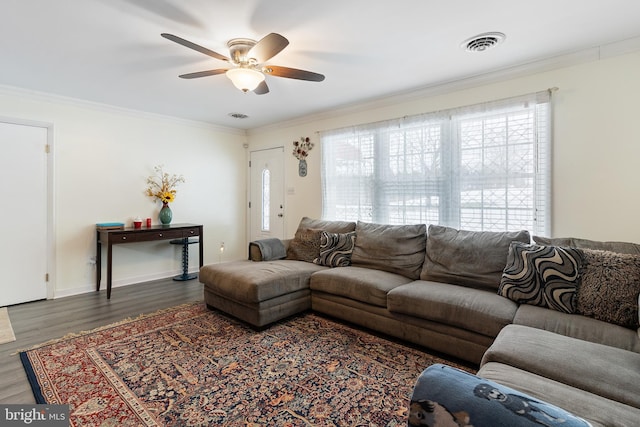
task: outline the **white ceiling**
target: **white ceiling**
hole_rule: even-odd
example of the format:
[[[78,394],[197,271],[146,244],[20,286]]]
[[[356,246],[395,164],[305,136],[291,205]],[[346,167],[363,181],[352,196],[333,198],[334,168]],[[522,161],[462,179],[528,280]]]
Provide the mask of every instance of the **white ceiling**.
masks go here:
[[[0,0],[0,84],[131,109],[243,129],[255,128],[311,114],[475,76],[640,36],[640,1],[636,0],[437,0],[304,0]],[[284,35],[291,44],[267,63],[319,72],[327,77],[324,82],[316,83],[267,76],[270,94],[240,93],[224,75],[187,80],[176,77],[180,74],[225,67],[229,65],[160,37],[162,32],[169,32],[227,56],[226,42],[231,38],[244,37],[258,40],[272,31]],[[504,32],[507,41],[483,53],[468,53],[459,47],[465,39],[489,31]],[[240,121],[227,115],[235,112],[247,114],[249,118]]]

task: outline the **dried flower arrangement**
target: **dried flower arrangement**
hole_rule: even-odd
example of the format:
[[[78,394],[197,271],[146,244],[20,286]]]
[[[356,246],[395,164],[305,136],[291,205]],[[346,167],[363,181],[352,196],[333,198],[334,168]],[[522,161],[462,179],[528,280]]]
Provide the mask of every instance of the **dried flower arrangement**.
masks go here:
[[[159,200],[164,204],[167,204],[174,201],[176,193],[175,187],[180,183],[186,182],[183,176],[174,174],[170,175],[163,171],[163,166],[155,166],[154,169],[157,175],[149,176],[147,179],[147,184],[148,186],[146,192],[149,197],[153,197]]]
[[[308,155],[309,151],[313,148],[314,144],[311,142],[309,137],[301,137],[299,141],[294,141],[293,144],[294,146],[292,154],[299,160],[305,160]]]

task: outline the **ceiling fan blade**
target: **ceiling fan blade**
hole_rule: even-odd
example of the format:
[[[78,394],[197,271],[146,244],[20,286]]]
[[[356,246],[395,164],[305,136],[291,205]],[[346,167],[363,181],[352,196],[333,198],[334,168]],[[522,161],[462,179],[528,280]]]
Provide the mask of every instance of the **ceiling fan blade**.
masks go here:
[[[179,75],[180,78],[186,79],[190,79],[203,77],[221,74],[225,73],[228,69],[213,69],[215,70],[210,70]]]
[[[269,93],[269,89],[267,83],[266,85],[266,81],[263,80],[257,87],[258,88],[254,89],[254,93],[258,95],[261,95]]]
[[[297,69],[279,66],[274,66],[271,65],[263,67],[263,72],[269,75],[280,77],[303,80],[309,81],[320,82],[326,79],[324,75],[308,71]]]
[[[287,39],[281,35],[276,33],[270,33],[255,44],[249,51],[247,56],[250,58],[255,58],[259,64],[267,61],[283,50],[289,43]]]
[[[197,51],[204,54],[220,60],[230,62],[229,58],[225,56],[206,48],[184,39],[174,35],[166,33],[162,33],[161,36],[167,39],[184,46]]]

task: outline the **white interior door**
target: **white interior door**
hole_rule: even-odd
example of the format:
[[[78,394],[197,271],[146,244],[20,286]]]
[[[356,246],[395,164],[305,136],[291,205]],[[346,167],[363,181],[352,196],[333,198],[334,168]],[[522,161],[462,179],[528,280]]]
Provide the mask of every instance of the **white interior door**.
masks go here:
[[[255,151],[250,152],[250,203],[249,207],[250,213],[250,241],[272,237],[283,239],[284,235],[284,147]]]
[[[0,245],[0,270],[2,277],[0,284],[0,306],[4,306],[46,298],[47,294],[46,280],[47,266],[47,152],[47,128],[10,123],[0,121],[0,180],[3,184],[2,205],[0,209],[0,221],[4,229]]]

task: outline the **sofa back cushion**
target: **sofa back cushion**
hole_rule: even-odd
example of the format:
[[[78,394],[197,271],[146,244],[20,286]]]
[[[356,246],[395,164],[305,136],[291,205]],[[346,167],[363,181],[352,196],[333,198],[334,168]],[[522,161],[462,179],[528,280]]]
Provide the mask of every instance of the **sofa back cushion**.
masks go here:
[[[436,225],[429,225],[425,258],[420,279],[470,286],[490,288],[497,290],[500,284],[502,273],[505,267],[510,244],[514,241],[530,243],[530,233],[525,230],[514,232],[499,232],[458,230],[453,228]]]
[[[426,240],[426,224],[404,225],[388,225],[369,223],[358,221],[356,228],[356,235],[355,246],[352,257],[352,264],[356,266],[370,268],[399,274],[412,279],[418,279],[424,259]]]
[[[308,228],[309,229],[318,229],[326,231],[333,233],[346,233],[354,231],[356,227],[356,223],[348,221],[336,221],[330,220],[312,219],[307,217],[303,217],[300,222],[298,229]]]
[[[538,236],[534,236],[533,239],[537,244],[549,246],[556,246],[573,247],[583,249],[600,250],[620,253],[640,255],[640,244],[638,244],[627,242],[605,241],[597,241],[585,239],[569,237],[567,238],[551,238]]]

